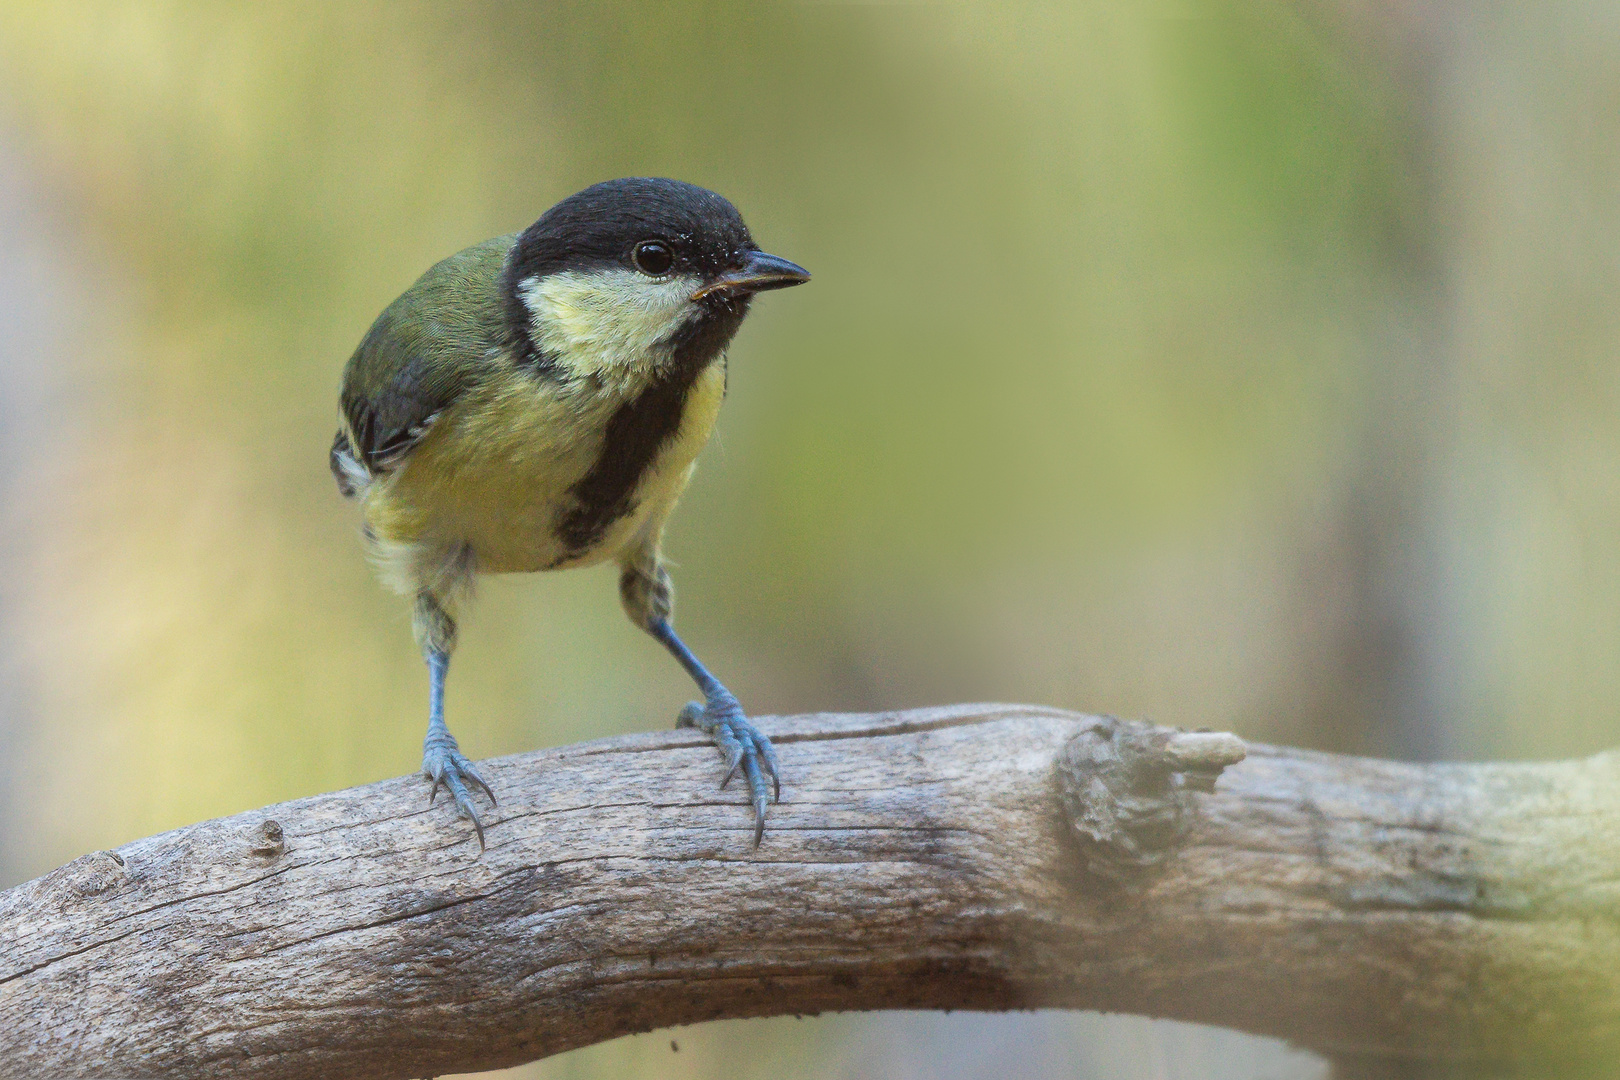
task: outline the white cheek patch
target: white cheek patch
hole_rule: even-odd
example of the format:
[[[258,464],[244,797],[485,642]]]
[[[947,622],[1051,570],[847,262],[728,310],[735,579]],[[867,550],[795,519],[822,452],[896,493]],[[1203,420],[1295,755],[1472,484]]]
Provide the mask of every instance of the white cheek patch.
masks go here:
[[[696,277],[681,275],[657,280],[630,270],[610,269],[585,273],[569,271],[521,281],[518,290],[530,313],[535,345],[578,375],[624,375],[654,367],[664,359],[664,347],[673,332],[698,312],[690,297],[702,284]]]

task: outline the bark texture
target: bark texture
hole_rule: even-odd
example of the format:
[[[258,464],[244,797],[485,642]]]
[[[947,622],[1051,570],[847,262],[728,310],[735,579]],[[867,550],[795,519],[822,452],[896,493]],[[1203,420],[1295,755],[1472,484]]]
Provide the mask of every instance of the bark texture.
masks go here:
[[[683,731],[619,738],[494,760],[481,767],[500,797],[482,857],[469,827],[442,804],[429,809],[420,779],[404,778],[216,820],[93,854],[0,895],[0,1076],[394,1078],[501,1067],[653,1027],[727,1017],[891,1008],[1084,1008],[1182,1018],[1284,1037],[1341,1059],[1358,1075],[1406,1075],[1425,1068],[1542,1069],[1558,1076],[1620,1060],[1620,761],[1611,755],[1554,764],[1416,766],[1243,744],[1236,739],[1022,706],[960,706],[872,716],[814,715],[761,720],[781,751],[785,793],[757,850],[742,792],[717,792],[717,757],[702,736]]]

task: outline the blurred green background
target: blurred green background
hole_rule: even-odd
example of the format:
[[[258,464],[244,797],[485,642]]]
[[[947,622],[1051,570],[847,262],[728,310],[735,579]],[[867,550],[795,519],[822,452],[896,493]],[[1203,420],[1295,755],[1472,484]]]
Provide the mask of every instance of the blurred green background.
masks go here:
[[[728,409],[669,537],[687,638],[755,713],[887,708],[976,699],[1043,702],[1334,750],[1412,757],[1556,757],[1613,744],[1620,657],[1620,13],[1586,0],[1515,6],[1349,0],[915,4],[31,3],[0,1],[0,801],[0,887],[83,853],[206,817],[408,772],[419,764],[426,681],[402,603],[375,585],[325,465],[340,367],[376,313],[438,257],[528,223],[564,194],[616,174],[673,175],[718,189],[739,204],[762,245],[812,269],[812,286],[762,300],[735,345]],[[701,1026],[622,1041],[519,1070],[521,1076],[1320,1077],[1323,1064],[1272,1043],[1145,1020],[1046,1017],[875,1016]],[[486,583],[449,683],[452,727],[475,758],[667,724],[690,692],[679,669],[621,616],[610,569]]]

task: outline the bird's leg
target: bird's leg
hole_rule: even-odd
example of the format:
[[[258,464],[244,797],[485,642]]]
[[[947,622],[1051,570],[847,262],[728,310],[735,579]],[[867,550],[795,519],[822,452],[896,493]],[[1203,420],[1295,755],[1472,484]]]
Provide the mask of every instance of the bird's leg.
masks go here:
[[[444,685],[456,637],[456,626],[452,617],[431,593],[424,591],[418,594],[413,621],[430,673],[430,716],[425,740],[422,775],[431,781],[430,804],[434,801],[441,786],[450,794],[461,813],[472,821],[482,851],[485,845],[483,826],[475,808],[469,785],[481,787],[494,806],[496,801],[492,791],[467,758],[462,755],[444,720]]]
[[[767,775],[776,800],[780,801],[779,763],[771,741],[748,720],[736,698],[707,669],[676,634],[671,623],[673,596],[669,577],[654,549],[625,564],[620,581],[621,599],[630,618],[665,646],[694,680],[706,701],[689,703],[679,714],[676,727],[695,727],[711,737],[726,760],[727,769],[722,788],[740,771],[747,781],[756,818],[754,844],[760,844],[763,834],[768,796]]]

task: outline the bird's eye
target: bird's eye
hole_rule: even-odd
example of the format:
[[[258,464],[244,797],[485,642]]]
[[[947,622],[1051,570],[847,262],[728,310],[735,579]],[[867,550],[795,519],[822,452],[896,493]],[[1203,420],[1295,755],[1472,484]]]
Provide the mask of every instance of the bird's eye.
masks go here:
[[[637,269],[651,276],[661,276],[669,272],[674,262],[674,253],[666,243],[654,240],[640,242],[632,251],[632,259]]]

